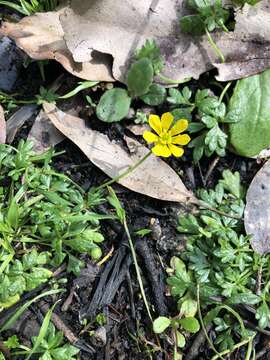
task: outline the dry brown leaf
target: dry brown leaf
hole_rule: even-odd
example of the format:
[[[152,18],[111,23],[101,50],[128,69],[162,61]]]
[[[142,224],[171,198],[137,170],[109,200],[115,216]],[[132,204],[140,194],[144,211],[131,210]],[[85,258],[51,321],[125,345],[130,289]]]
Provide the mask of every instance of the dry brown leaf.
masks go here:
[[[268,161],[256,175],[251,183],[247,193],[246,202],[247,200],[244,217],[245,228],[247,233],[252,235],[251,242],[253,249],[257,252],[261,254],[265,254],[270,252],[270,161]]]
[[[38,115],[30,131],[27,139],[33,142],[33,150],[37,153],[41,153],[47,150],[51,147],[61,142],[64,138],[61,132],[57,130],[50,120],[45,112],[41,110]]]
[[[63,112],[50,102],[43,105],[45,111],[56,128],[77,145],[94,164],[112,178],[117,176],[135,163],[146,154],[149,150],[133,139],[137,146],[137,153],[130,155],[118,144],[110,142],[107,136],[89,128],[82,119]],[[196,202],[196,199],[192,193],[188,191],[179,177],[165,162],[151,154],[148,159],[126,177],[122,178],[119,183],[133,191],[155,198],[162,200],[187,203],[190,202]]]
[[[205,36],[201,37],[189,36],[180,32],[179,25],[179,18],[186,14],[185,1],[173,0],[169,1],[165,0],[156,1],[150,0],[126,0],[123,5],[123,0],[103,0],[103,2],[82,0],[72,0],[70,8],[66,8],[60,18],[64,32],[67,45],[72,54],[75,61],[85,61],[90,60],[95,52],[107,53],[113,55],[113,74],[116,79],[124,81],[126,71],[130,62],[130,58],[138,47],[142,46],[146,39],[153,39],[157,42],[166,61],[165,74],[174,79],[183,79],[187,77],[198,78],[200,74],[212,68],[214,63],[220,63],[219,59],[207,40]],[[265,49],[266,42],[254,42],[254,38],[258,40],[261,33],[270,34],[268,30],[269,17],[262,17],[255,6],[251,16],[250,12],[251,6],[246,6],[244,11],[237,16],[238,24],[234,33],[213,35],[216,43],[230,64],[232,60],[236,62],[233,67],[238,67],[238,71],[233,70],[232,78],[247,76],[248,72],[262,71],[269,67],[269,60],[270,56],[269,47]],[[243,72],[243,67],[238,64],[239,60],[245,61],[244,66],[248,69]],[[258,33],[257,24],[266,29]],[[244,28],[248,23],[249,32]],[[259,10],[264,6],[259,4]]]
[[[184,34],[180,32],[179,23],[181,16],[186,15],[185,0],[139,0],[135,2],[131,0],[105,0],[101,1],[72,0],[70,6],[54,12],[36,14],[32,16],[23,18],[18,24],[3,22],[0,33],[9,36],[15,40],[18,46],[25,50],[30,56],[36,59],[54,59],[58,61],[71,73],[84,79],[110,81],[114,78],[124,83],[127,69],[135,50],[145,43],[145,39],[154,39],[159,46],[165,59],[164,75],[174,79],[181,80],[190,77],[197,79],[202,73],[216,66],[219,70],[218,79],[222,81],[245,77],[262,71],[270,67],[270,47],[269,15],[268,0],[261,1],[254,7],[247,5],[236,15],[236,28],[234,32],[226,33],[216,33],[212,35],[214,40],[226,59],[225,63],[220,64],[220,60],[205,36],[197,37]]]
[[[18,110],[7,120],[6,127],[6,131],[7,135],[6,142],[8,143],[12,143],[16,135],[19,130],[24,124],[26,122],[31,119],[34,115],[38,107],[39,106],[35,105],[31,104],[32,105],[27,105],[23,106]]]
[[[265,70],[270,67],[270,9],[268,0],[258,1],[258,5],[252,6],[247,4],[237,13],[235,30],[233,34],[234,39],[240,39],[242,43],[237,52],[235,48],[230,54],[227,54],[225,63],[215,64],[219,71],[219,75],[215,78],[220,81],[227,81],[237,79],[254,75]]]
[[[6,139],[6,122],[3,108],[0,104],[0,143],[3,144],[5,143]]]
[[[109,55],[97,53],[93,57],[91,61],[76,63],[68,49],[63,38],[64,34],[59,19],[60,14],[63,10],[45,13],[38,13],[32,16],[25,17],[18,23],[13,23],[3,22],[0,29],[0,33],[11,38],[17,42],[15,43],[31,57],[38,60],[49,59],[53,59],[61,63],[65,69],[77,77],[88,80],[112,81],[114,80],[111,75],[111,58]]]

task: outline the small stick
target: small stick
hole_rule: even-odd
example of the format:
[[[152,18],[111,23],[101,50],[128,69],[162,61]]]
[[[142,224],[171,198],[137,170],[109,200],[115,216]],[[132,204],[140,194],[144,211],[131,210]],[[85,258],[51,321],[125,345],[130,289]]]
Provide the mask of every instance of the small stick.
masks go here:
[[[87,344],[86,344],[75,335],[72,331],[62,320],[58,315],[53,312],[51,318],[51,320],[55,326],[59,331],[62,331],[67,340],[73,345],[89,353],[94,353],[95,351],[93,347]],[[49,308],[48,304],[43,301],[42,303],[41,301],[40,308],[41,312],[45,315],[47,312]]]
[[[68,311],[69,308],[73,300],[73,297],[77,286],[75,285],[73,285],[70,291],[68,296],[64,302],[61,308],[62,311],[64,312]]]
[[[191,346],[190,345],[189,351],[186,355],[185,360],[192,360],[198,357],[200,351],[200,347],[205,343],[206,339],[203,329],[201,329]],[[212,326],[211,324],[205,326],[207,333],[209,332]]]
[[[128,287],[130,299],[131,313],[133,319],[136,319],[136,314],[134,300],[134,294],[132,286],[130,274],[128,269],[127,271],[126,274],[126,276]]]
[[[207,185],[208,180],[214,169],[218,163],[220,159],[220,158],[218,155],[212,162],[210,165],[208,170],[205,176],[205,182]]]

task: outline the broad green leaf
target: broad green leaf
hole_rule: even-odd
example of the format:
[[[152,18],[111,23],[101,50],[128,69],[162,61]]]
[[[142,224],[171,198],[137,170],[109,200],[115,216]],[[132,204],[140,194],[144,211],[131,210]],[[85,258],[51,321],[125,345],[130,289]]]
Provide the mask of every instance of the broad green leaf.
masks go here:
[[[239,80],[236,86],[232,97],[229,103],[229,111],[239,111],[239,121],[235,123],[229,124],[229,140],[235,152],[240,155],[250,157],[258,155],[260,151],[269,147],[270,145],[270,113],[269,109],[270,103],[270,69],[260,74]]]
[[[171,322],[172,321],[168,318],[163,316],[161,316],[154,320],[153,325],[153,331],[158,334],[162,333],[163,332],[170,326]]]
[[[149,89],[148,93],[145,93],[147,94],[141,96],[141,99],[147,104],[152,106],[156,106],[161,104],[164,102],[166,94],[166,89],[162,86],[158,84],[152,84]]]
[[[127,116],[130,107],[131,99],[128,95],[127,91],[123,89],[118,88],[114,88],[107,91],[102,95],[98,104],[96,110],[97,117],[101,120],[105,122],[116,122],[121,120]]]
[[[189,332],[194,333],[198,332],[200,328],[200,325],[197,319],[193,317],[187,317],[182,319],[181,319],[178,321],[182,328]]]
[[[153,68],[151,61],[147,58],[143,58],[133,63],[128,72],[127,77],[127,83],[128,89],[132,97],[142,96],[148,92],[151,85],[153,81],[153,77],[154,73]]]

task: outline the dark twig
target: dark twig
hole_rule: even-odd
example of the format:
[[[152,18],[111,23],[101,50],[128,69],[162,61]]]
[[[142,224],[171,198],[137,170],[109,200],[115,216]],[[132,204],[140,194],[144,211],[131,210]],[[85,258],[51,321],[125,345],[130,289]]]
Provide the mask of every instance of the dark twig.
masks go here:
[[[130,299],[131,313],[133,319],[137,318],[136,317],[136,314],[134,300],[134,294],[132,286],[130,274],[128,269],[126,275],[126,276],[128,287]]]
[[[51,320],[55,326],[58,330],[63,332],[68,341],[73,345],[79,348],[79,349],[91,354],[95,352],[94,348],[77,337],[72,331],[63,321],[58,315],[53,312],[51,318]],[[40,305],[40,309],[44,316],[47,312],[49,308],[49,306],[46,302],[42,301]]]
[[[152,252],[149,247],[146,239],[144,239],[136,242],[136,248],[138,252],[144,261],[144,265],[147,271],[147,276],[149,280],[149,284],[151,284],[151,287],[155,304],[159,315],[164,315],[168,314],[168,311],[165,300],[165,284],[163,272],[160,268],[158,268]]]
[[[269,352],[269,348],[265,348],[261,350],[256,354],[255,360],[260,359],[263,357],[265,359],[266,359],[265,354]]]
[[[189,352],[186,354],[185,359],[186,360],[192,360],[198,357],[200,352],[200,347],[205,343],[206,339],[203,329],[201,329],[191,346],[189,348]],[[206,330],[208,332],[209,332],[212,326],[211,324],[205,326]]]

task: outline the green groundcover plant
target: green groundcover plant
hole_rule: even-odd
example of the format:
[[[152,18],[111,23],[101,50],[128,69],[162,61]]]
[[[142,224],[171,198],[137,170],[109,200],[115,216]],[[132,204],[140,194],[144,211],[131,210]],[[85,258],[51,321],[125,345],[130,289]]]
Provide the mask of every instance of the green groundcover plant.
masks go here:
[[[219,353],[224,355],[241,346],[247,346],[247,359],[252,359],[254,348],[248,357],[249,349],[256,334],[256,326],[260,329],[267,327],[270,319],[270,305],[269,288],[270,284],[269,255],[262,256],[253,251],[250,244],[250,237],[245,235],[242,222],[233,218],[222,216],[208,210],[201,210],[198,215],[180,216],[177,230],[187,237],[186,249],[171,260],[171,266],[168,271],[170,275],[167,281],[172,295],[177,301],[177,315],[173,318],[159,317],[154,322],[154,331],[161,334],[167,329],[175,340],[175,355],[180,354],[180,349],[185,347],[189,334],[196,333],[201,327],[206,335],[211,347],[216,354],[213,358],[219,358]],[[216,207],[230,215],[242,216],[244,209],[244,190],[241,185],[239,173],[225,170],[223,176],[214,189],[208,191],[203,189],[198,191],[198,196],[212,207]],[[246,326],[247,307],[253,308],[254,326],[250,328]],[[212,341],[207,337],[206,325],[212,325],[216,335]],[[261,286],[258,290],[257,273],[262,275]]]
[[[52,277],[54,268],[67,261],[67,270],[77,275],[85,264],[80,255],[84,254],[97,261],[102,255],[100,244],[104,239],[100,231],[100,220],[111,217],[93,212],[93,206],[103,201],[97,194],[86,193],[66,176],[55,171],[50,164],[55,152],[51,150],[41,155],[33,155],[31,142],[20,141],[17,149],[6,145],[0,145],[0,268],[0,309],[8,307],[15,303],[25,291],[29,291],[46,282]]]

